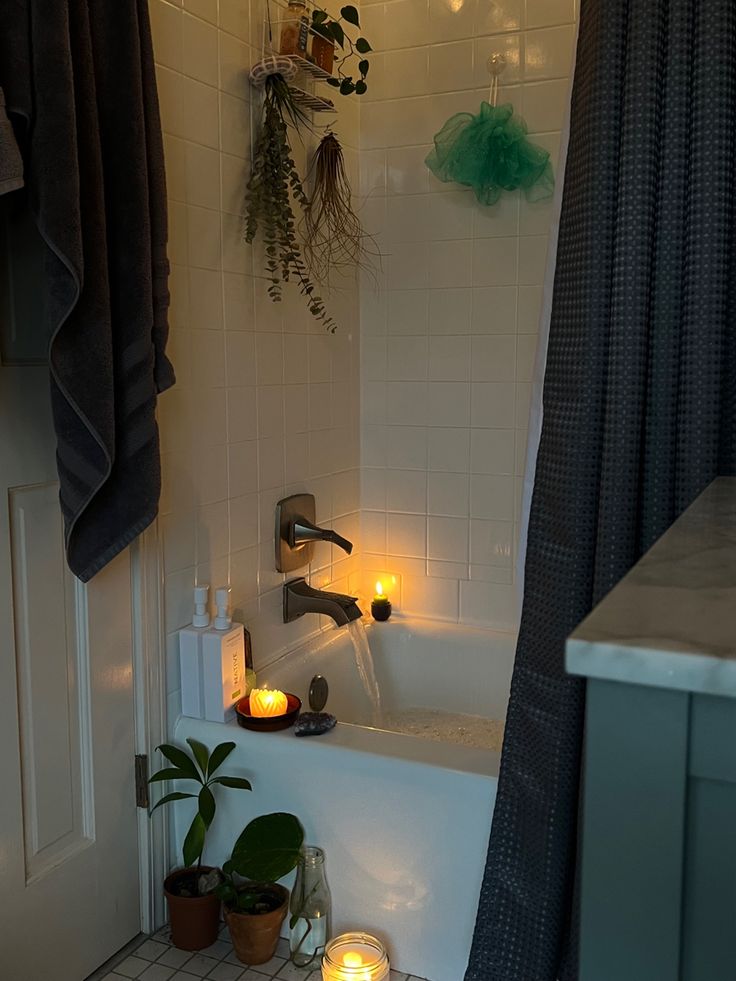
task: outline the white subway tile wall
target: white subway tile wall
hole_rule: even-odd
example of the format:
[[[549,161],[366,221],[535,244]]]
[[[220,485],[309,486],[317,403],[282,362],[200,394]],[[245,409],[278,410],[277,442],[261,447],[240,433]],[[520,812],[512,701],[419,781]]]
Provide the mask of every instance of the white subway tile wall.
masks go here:
[[[266,295],[259,250],[243,244],[241,216],[254,121],[247,72],[261,54],[263,13],[259,0],[150,0],[165,147],[170,214],[171,306],[171,352],[179,384],[160,399],[163,477],[160,528],[163,542],[169,719],[175,721],[180,705],[176,630],[190,621],[193,583],[232,584],[234,611],[251,629],[257,666],[325,624],[309,616],[288,627],[281,622],[281,576],[274,571],[274,502],[290,493],[309,491],[317,495],[318,517],[360,545],[359,314],[357,285],[348,283],[330,299],[341,329],[332,336],[312,320],[295,288],[286,292],[283,303],[275,306]],[[359,563],[359,548],[349,557],[325,547],[309,571],[315,581],[344,589]],[[344,100],[334,128],[342,140],[355,187],[358,183],[359,116],[356,100]]]
[[[551,211],[550,203],[531,204],[517,194],[505,194],[494,207],[478,206],[471,192],[437,181],[423,163],[435,134],[453,112],[476,112],[489,91],[488,56],[500,52],[507,60],[499,95],[526,118],[532,138],[549,150],[556,164],[571,69],[577,12],[574,0],[362,0],[362,27],[374,46],[371,85],[360,110],[360,156],[364,219],[385,253],[376,286],[366,276],[361,287],[362,465],[362,565],[364,582],[376,574],[396,574],[402,595],[393,597],[402,610],[447,620],[503,627],[516,626],[519,610],[513,572],[530,395]]]

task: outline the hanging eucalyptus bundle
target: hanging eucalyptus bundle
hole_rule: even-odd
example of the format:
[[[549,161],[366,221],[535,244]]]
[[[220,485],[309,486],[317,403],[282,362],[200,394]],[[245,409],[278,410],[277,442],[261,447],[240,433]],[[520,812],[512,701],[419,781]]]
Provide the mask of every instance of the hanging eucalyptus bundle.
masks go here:
[[[370,256],[380,255],[373,239],[364,231],[352,205],[352,194],[341,144],[332,132],[328,132],[322,139],[316,151],[312,165],[313,181],[313,193],[305,212],[305,256],[310,272],[316,281],[324,285],[329,284],[331,272],[366,267]]]
[[[259,231],[265,247],[266,269],[269,281],[268,294],[275,303],[282,300],[283,282],[296,281],[312,315],[333,333],[337,326],[326,310],[323,300],[317,294],[301,251],[292,204],[292,198],[306,213],[310,206],[294,162],[288,136],[287,121],[297,128],[309,125],[309,117],[294,101],[291,90],[281,74],[272,74],[265,81],[262,127],[254,148],[251,175],[247,185],[245,201],[245,240],[251,245]]]

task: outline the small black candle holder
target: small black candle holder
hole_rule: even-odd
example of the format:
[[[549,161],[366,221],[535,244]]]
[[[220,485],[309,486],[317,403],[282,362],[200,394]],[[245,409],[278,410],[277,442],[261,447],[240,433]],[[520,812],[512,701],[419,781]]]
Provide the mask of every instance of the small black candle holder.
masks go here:
[[[373,599],[371,606],[371,613],[374,620],[381,622],[388,621],[392,613],[392,607],[390,601],[387,599],[383,598],[381,599]]]

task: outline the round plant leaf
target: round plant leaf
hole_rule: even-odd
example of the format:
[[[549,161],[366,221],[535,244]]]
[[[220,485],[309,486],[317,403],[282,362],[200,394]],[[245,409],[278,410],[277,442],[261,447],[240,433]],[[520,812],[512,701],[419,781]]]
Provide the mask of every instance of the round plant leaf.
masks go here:
[[[343,19],[355,26],[360,27],[359,14],[357,9],[351,5],[343,6],[340,12]]]
[[[325,79],[326,83],[334,87],[339,87],[341,83],[339,79],[333,77],[329,77],[331,78]]]
[[[273,813],[256,818],[247,825],[235,844],[231,859],[232,868],[241,876],[259,882],[276,882],[296,867],[305,834],[302,827],[296,816],[286,813]]]
[[[367,90],[367,84],[361,80],[355,83],[355,91],[356,95],[363,95]]]
[[[357,51],[361,54],[366,54],[372,51],[372,49],[368,41],[364,37],[359,37],[355,43],[355,47]]]
[[[340,86],[340,93],[343,95],[347,95],[352,94],[355,90],[355,86],[353,83],[351,78],[346,78],[341,81]]]
[[[358,68],[363,78],[367,77],[370,67],[370,62],[366,59],[359,61]]]
[[[312,21],[313,25],[321,24],[325,22],[328,18],[328,14],[326,10],[321,10],[315,9],[312,14]]]

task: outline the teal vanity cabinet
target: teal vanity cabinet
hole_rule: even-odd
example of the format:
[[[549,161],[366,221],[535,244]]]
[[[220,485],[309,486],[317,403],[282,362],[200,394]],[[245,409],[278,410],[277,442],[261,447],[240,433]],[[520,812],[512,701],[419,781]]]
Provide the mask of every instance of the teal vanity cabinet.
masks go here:
[[[581,944],[580,981],[734,981],[736,977],[736,478],[719,478],[703,493],[567,640],[567,672],[585,677],[587,692],[581,827]]]

